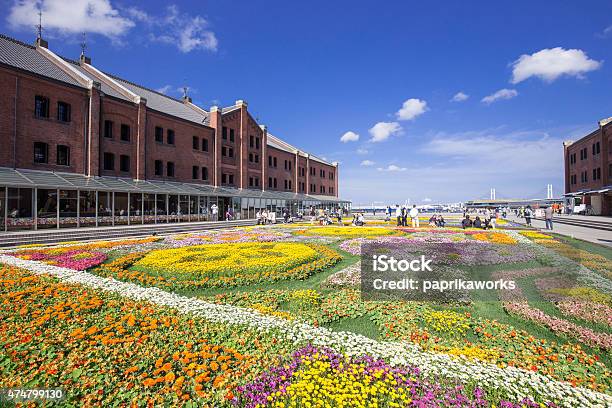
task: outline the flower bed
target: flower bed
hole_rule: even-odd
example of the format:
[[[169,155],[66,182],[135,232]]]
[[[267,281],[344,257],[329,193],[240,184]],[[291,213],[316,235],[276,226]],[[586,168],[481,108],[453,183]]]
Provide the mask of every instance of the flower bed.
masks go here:
[[[56,387],[61,386],[67,394],[67,404],[85,406],[131,405],[136,402],[153,406],[192,404],[197,407],[208,404],[219,405],[233,398],[232,391],[241,381],[253,378],[271,362],[275,353],[286,353],[284,346],[271,335],[263,335],[248,329],[209,322],[141,301],[134,301],[29,273],[15,268],[3,267],[0,272],[0,344],[3,354],[0,381],[0,387]]]
[[[136,285],[98,277],[86,272],[80,272],[16,258],[0,254],[0,262],[27,268],[34,273],[56,276],[66,281],[84,284],[93,288],[99,288],[142,302],[151,302],[159,305],[170,306],[180,311],[213,322],[240,325],[241,330],[250,329],[265,333],[277,333],[292,344],[309,343],[329,347],[350,356],[370,355],[375,358],[382,358],[393,366],[415,366],[421,369],[424,377],[433,378],[442,373],[447,377],[488,390],[493,390],[502,398],[519,401],[529,395],[533,396],[537,402],[545,402],[551,400],[561,406],[570,407],[578,405],[586,407],[600,405],[612,404],[612,397],[580,387],[574,387],[567,383],[553,380],[541,374],[509,367],[503,369],[490,364],[455,359],[445,355],[422,352],[419,348],[405,343],[376,341],[357,334],[346,332],[337,333],[324,328],[300,323],[295,323],[249,310],[227,305],[216,305],[193,298],[165,292],[157,288],[146,288]]]
[[[537,239],[553,239],[553,237],[549,235],[536,231],[520,231],[519,233],[524,236],[528,238],[536,240]]]
[[[171,288],[224,287],[263,282],[272,282],[285,279],[303,279],[338,262],[341,258],[335,251],[320,245],[296,243],[241,243],[192,246],[175,249],[155,250],[145,255],[127,256],[128,263],[122,264],[123,259],[102,268],[96,272],[103,276],[112,276],[121,280],[132,281],[154,286]],[[134,262],[135,269],[127,269],[130,262]]]
[[[577,339],[583,343],[606,350],[612,349],[612,334],[601,333],[554,316],[550,316],[541,310],[531,306],[518,285],[514,290],[500,291],[500,299],[502,300],[504,309],[509,313],[517,315],[523,318],[540,324],[548,328],[555,333],[571,338]],[[502,278],[509,279],[510,274],[502,272],[494,274],[494,278]]]
[[[322,227],[315,227],[295,229],[291,232],[296,235],[310,236],[329,237],[347,238],[348,237],[372,237],[394,235],[402,234],[400,232],[393,229],[381,227],[343,227],[326,226]]]
[[[147,245],[158,241],[160,238],[150,237],[151,238],[95,242],[84,244],[69,242],[54,246],[48,247],[33,247],[33,249],[20,249],[16,251],[8,252],[13,256],[25,259],[39,261],[49,264],[76,270],[86,270],[99,265],[107,259],[107,252],[123,248],[129,248],[133,251],[136,246]]]
[[[518,242],[507,234],[499,232],[482,232],[470,234],[473,239],[497,244],[512,245],[518,244],[516,243]]]
[[[560,344],[535,337],[527,332],[499,322],[485,319],[475,318],[469,313],[461,313],[434,310],[427,304],[388,302],[361,302],[359,290],[342,290],[323,297],[320,314],[308,318],[321,324],[346,319],[366,317],[377,325],[382,338],[395,341],[400,340],[417,344],[424,350],[435,352],[467,359],[476,359],[495,364],[501,367],[518,367],[597,390],[608,390],[612,383],[609,369],[599,361],[597,356],[584,351],[579,344]]]
[[[378,246],[400,250],[406,253],[425,255],[427,259],[432,259],[434,264],[467,265],[485,265],[527,261],[534,258],[534,252],[527,245],[516,245],[511,248],[506,245],[502,245],[476,240],[457,240],[442,236],[429,239],[423,239],[407,237],[383,237],[374,239],[356,238],[339,244],[339,248],[354,255],[361,255],[361,245]]]
[[[76,270],[85,270],[102,263],[107,259],[107,255],[103,253],[79,249],[73,250],[66,248],[65,250],[57,251],[45,251],[33,252],[26,254],[17,255],[23,259],[27,259],[44,262],[49,264]]]
[[[553,302],[563,315],[583,320],[606,325],[612,327],[612,308],[604,303],[609,302],[609,297],[599,293],[600,302],[597,301],[560,294],[563,293],[575,293],[574,288],[575,282],[567,279],[553,277],[538,279],[534,282],[539,291],[544,297]],[[588,293],[594,292],[598,293],[592,289]]]
[[[572,246],[559,241],[547,239],[539,239],[534,242],[553,250],[557,253],[574,261],[579,263],[592,270],[600,273],[606,277],[612,279],[612,260],[609,259],[601,255],[592,253],[587,251],[575,248]]]
[[[238,406],[249,408],[263,407],[318,406],[342,407],[346,406],[393,407],[413,406],[418,407],[471,407],[499,405],[506,408],[531,407],[554,407],[556,404],[548,403],[540,405],[527,397],[518,403],[501,400],[492,391],[490,396],[481,388],[466,387],[461,383],[441,377],[437,379],[424,378],[417,367],[393,367],[383,360],[366,355],[357,357],[347,357],[328,348],[318,348],[309,346],[295,352],[291,359],[271,369],[251,383],[237,388],[235,398],[232,402]]]
[[[283,240],[291,236],[290,234],[269,229],[259,228],[227,230],[210,231],[204,234],[178,234],[164,238],[164,244],[174,248],[192,245],[232,243],[257,242],[274,242]]]
[[[526,319],[542,324],[552,330],[553,332],[577,339],[583,343],[600,348],[603,350],[608,350],[612,349],[612,335],[604,333],[599,333],[587,328],[578,325],[568,321],[548,315],[539,309],[533,308],[525,301],[515,301],[513,302],[504,302],[504,308],[510,313],[518,315]]]
[[[360,262],[359,262],[341,270],[336,272],[328,277],[322,285],[328,287],[336,287],[355,286],[361,284],[361,266]]]

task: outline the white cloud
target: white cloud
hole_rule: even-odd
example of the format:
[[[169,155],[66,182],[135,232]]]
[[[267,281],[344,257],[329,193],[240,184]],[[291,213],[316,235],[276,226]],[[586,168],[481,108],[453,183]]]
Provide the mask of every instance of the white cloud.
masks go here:
[[[469,95],[464,93],[464,92],[459,91],[461,92],[456,93],[451,100],[451,102],[462,102],[468,99],[469,97]]]
[[[504,174],[536,174],[559,177],[555,172],[562,164],[562,138],[554,138],[544,131],[533,131],[502,133],[498,130],[485,130],[478,132],[468,132],[453,134],[439,133],[429,138],[429,142],[421,148],[421,153],[430,156],[432,162],[438,156],[452,162],[449,167],[455,166],[469,168],[471,172],[480,172],[488,176]]]
[[[370,133],[372,137],[370,140],[372,142],[381,142],[387,140],[390,136],[395,135],[400,133],[402,129],[398,122],[377,122],[373,127],[369,129],[369,133]]]
[[[8,24],[14,29],[25,29],[30,30],[38,24],[38,12],[39,4],[42,11],[43,34],[48,32],[69,35],[79,34],[83,32],[98,34],[110,38],[117,44],[124,44],[123,37],[138,23],[149,40],[174,45],[183,53],[197,50],[217,51],[218,41],[214,33],[208,29],[208,22],[201,16],[181,13],[176,5],[168,6],[165,14],[161,16],[154,16],[137,7],[131,7],[122,9],[113,7],[110,0],[15,0],[7,17]],[[138,38],[138,34],[134,34],[134,39]]]
[[[360,148],[356,150],[356,153],[360,155],[365,155],[369,153],[370,152],[366,149],[364,148]]]
[[[130,7],[126,9],[125,8],[125,13],[134,19],[143,22],[151,22],[152,17],[146,12],[143,10],[139,8],[135,7]]]
[[[423,202],[424,202],[428,203],[434,201],[430,198],[426,197],[427,198],[423,198],[422,201]]]
[[[396,112],[397,120],[413,120],[424,113],[428,110],[426,101],[414,98],[406,100],[403,104],[401,109]]]
[[[511,99],[517,96],[518,94],[517,90],[511,89],[504,89],[506,88],[499,90],[493,94],[487,96],[482,99],[481,101],[486,104],[490,104],[498,100],[504,100]]]
[[[520,56],[513,64],[513,70],[511,82],[515,84],[523,81],[531,77],[537,77],[547,82],[551,82],[563,75],[581,77],[584,73],[601,68],[602,63],[589,58],[584,51],[577,49],[564,49],[560,47],[550,49],[544,49],[530,55],[526,54]]]
[[[404,167],[400,167],[396,165],[392,164],[390,165],[389,165],[385,168],[377,168],[378,171],[395,172],[402,172],[408,170]]]
[[[372,166],[376,163],[375,162],[370,160],[363,160],[360,164],[360,165],[365,167]]]
[[[562,141],[569,139],[576,140],[591,131],[592,124],[587,124],[558,128],[510,130],[505,126],[495,128],[453,133],[439,132],[428,132],[417,138],[425,144],[413,145],[399,144],[386,153],[391,163],[408,168],[403,172],[385,172],[382,165],[380,171],[371,171],[377,167],[357,167],[346,172],[342,189],[342,196],[352,199],[354,203],[371,203],[374,199],[383,201],[388,204],[402,203],[410,197],[412,202],[421,202],[418,197],[430,197],[436,202],[455,202],[489,197],[490,188],[496,188],[498,198],[546,198],[546,185],[552,182],[555,196],[563,195],[563,154]],[[395,157],[399,158],[411,156],[410,162],[392,161]],[[410,176],[399,184],[398,177]]]
[[[351,131],[348,131],[342,135],[340,139],[340,141],[344,143],[358,141],[360,137],[359,134],[356,133]]]
[[[156,20],[151,24],[162,29],[162,32],[158,34],[153,33],[149,36],[153,40],[177,46],[180,51],[184,53],[200,49],[212,51],[216,51],[218,46],[218,41],[214,33],[207,29],[208,23],[205,19],[197,15],[193,17],[187,14],[181,13],[176,5],[172,5],[167,7],[167,13],[162,19]]]
[[[612,25],[611,25],[607,27],[606,27],[603,31],[599,36],[599,37],[604,38],[606,38],[612,35]]]
[[[41,1],[33,0],[16,0],[13,5],[7,17],[8,24],[15,29],[25,29],[30,30],[39,23],[38,11],[39,5],[42,11],[42,20],[43,30],[55,31],[65,34],[71,34],[85,32],[99,34],[111,38],[116,38],[123,35],[135,25],[133,21],[124,16],[120,15],[119,11],[112,6],[109,0],[45,0]]]
[[[173,89],[172,85],[165,85],[159,88],[155,89],[156,91],[163,94],[167,94],[171,89]]]

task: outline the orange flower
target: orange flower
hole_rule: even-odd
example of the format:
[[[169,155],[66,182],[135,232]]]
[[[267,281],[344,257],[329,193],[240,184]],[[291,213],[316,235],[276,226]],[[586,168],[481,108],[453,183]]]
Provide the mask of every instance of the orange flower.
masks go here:
[[[163,360],[160,356],[160,358],[156,360],[155,366],[156,368],[160,368],[161,367],[163,363]]]
[[[217,377],[216,377],[214,381],[213,382],[213,387],[217,388],[220,385],[225,381],[225,379],[222,375]]]
[[[133,367],[129,367],[125,372],[127,374],[132,373],[138,370],[139,368],[136,366],[131,366]]]
[[[149,387],[154,385],[156,384],[156,380],[150,378],[146,378],[143,382],[143,384],[145,387]]]
[[[164,378],[167,383],[171,383],[174,382],[175,378],[175,374],[171,371],[167,373]]]

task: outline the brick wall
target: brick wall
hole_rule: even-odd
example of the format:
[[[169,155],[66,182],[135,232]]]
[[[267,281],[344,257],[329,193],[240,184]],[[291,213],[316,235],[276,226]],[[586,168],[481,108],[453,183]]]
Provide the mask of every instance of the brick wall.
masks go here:
[[[88,90],[61,84],[21,72],[0,67],[0,124],[0,141],[3,147],[0,154],[0,166],[83,173],[85,169],[85,130],[89,99]],[[34,117],[35,98],[38,94],[49,99],[49,117],[45,119]],[[44,164],[34,163],[34,142],[43,142],[48,144],[48,163]],[[57,165],[57,145],[70,146],[70,166]],[[61,101],[69,104],[71,112],[70,122],[65,123],[57,120],[57,104]],[[17,112],[17,124],[15,129],[15,107]],[[16,145],[12,142],[16,137]]]
[[[249,114],[248,116],[246,131],[243,136],[244,140],[243,146],[244,150],[243,171],[243,188],[257,188],[261,189],[264,181],[262,171],[262,163],[265,163],[265,158],[263,154],[264,132],[258,124],[253,119]],[[258,185],[256,187],[256,179]]]
[[[219,168],[218,172],[219,176],[218,185],[223,185],[240,188],[240,173],[239,169],[240,157],[240,134],[242,117],[243,115],[240,109],[222,115],[222,126],[217,137],[220,149],[219,156]],[[225,128],[226,137],[223,139],[223,128]],[[223,177],[224,173],[227,181],[223,184]],[[231,175],[233,179],[233,183],[229,183]],[[229,156],[230,150],[233,157]],[[225,149],[226,155],[222,154]]]
[[[566,168],[566,188],[567,192],[574,192],[587,189],[596,189],[608,184],[607,180],[607,169],[609,161],[607,149],[607,142],[604,143],[602,128],[598,130],[566,147],[564,157]],[[593,179],[593,170],[599,169],[601,176],[597,179]],[[593,154],[593,145],[599,143],[599,153]],[[586,158],[581,158],[581,151],[586,151]],[[586,183],[582,179],[582,173],[586,173]],[[570,158],[575,155],[576,161],[572,164]],[[572,183],[572,176],[575,176],[576,184]]]
[[[213,148],[214,130],[207,126],[200,126],[187,121],[182,121],[152,110],[147,110],[146,123],[146,178],[151,179],[212,184],[212,178],[214,161]],[[193,149],[193,135],[201,141],[205,137],[208,141],[209,151],[205,152],[200,149]],[[163,176],[155,175],[155,160],[161,160],[163,164]],[[155,127],[163,128],[163,143],[155,141]],[[167,176],[168,162],[174,163],[175,171],[174,177]],[[208,167],[208,180],[201,180],[201,167]],[[168,130],[174,130],[174,145],[168,144]],[[199,168],[198,179],[192,179],[192,173],[193,165]]]
[[[336,183],[335,181],[336,171],[335,167],[317,161],[310,158],[310,166],[315,168],[315,173],[310,176],[310,183],[315,185],[316,191],[310,193],[318,195],[324,195],[335,196],[336,194],[335,187]],[[320,190],[322,186],[325,190]]]
[[[294,191],[294,186],[295,158],[295,154],[278,149],[274,147],[268,146],[267,150],[266,165],[267,170],[266,189],[276,191]],[[274,179],[276,179],[277,184],[274,188]],[[272,187],[270,187],[270,179],[272,179]],[[291,187],[289,187],[289,180],[291,180]],[[287,188],[285,188],[285,181],[287,181]],[[270,165],[270,157],[272,160],[272,165]],[[276,166],[274,166],[275,160],[276,158]],[[285,162],[287,163],[287,167],[285,167]]]
[[[260,126],[248,112],[246,103],[238,103],[238,108],[223,114],[219,111],[210,112],[210,126],[200,125],[155,111],[146,106],[146,101],[136,104],[102,94],[96,86],[90,90],[69,85],[6,67],[0,67],[0,166],[81,173],[94,176],[99,175],[126,177],[137,179],[154,179],[222,185],[222,174],[233,175],[233,187],[262,189],[334,196],[338,195],[335,168],[300,155],[268,146],[266,128]],[[36,94],[49,98],[49,119],[36,118],[34,112]],[[48,143],[48,163],[34,163],[34,142]],[[57,120],[57,104],[60,100],[71,106],[71,119],[67,124]],[[70,147],[70,166],[57,165],[57,144]],[[105,153],[114,155],[113,169],[105,169],[104,161]],[[129,140],[121,140],[121,124],[129,126]],[[163,175],[155,175],[155,160],[161,160],[163,164]],[[156,126],[163,129],[163,143],[155,141]],[[112,137],[105,137],[105,121],[112,122]],[[121,170],[121,156],[129,157],[129,169]],[[222,157],[222,147],[233,150],[233,157]],[[174,176],[167,176],[168,162],[174,163]],[[168,144],[168,129],[174,130],[174,144]],[[208,168],[208,180],[202,180],[202,167]],[[208,140],[208,151],[202,151],[202,139]],[[276,159],[276,167],[268,165],[269,155]],[[277,181],[276,186],[268,187],[269,177]],[[315,167],[315,175],[309,176],[309,164]],[[193,178],[193,166],[198,166],[197,179]],[[299,172],[298,167],[306,168],[304,177]],[[194,136],[198,139],[198,149],[194,149]],[[227,129],[227,139],[222,138],[223,128]],[[309,181],[315,185],[315,191],[309,189]],[[305,190],[299,191],[299,183],[304,183]],[[234,141],[229,139],[233,129]],[[325,176],[321,177],[321,170],[325,170]],[[330,172],[334,174],[334,179],[329,177]],[[227,179],[225,185],[231,185]]]
[[[137,140],[138,106],[132,103],[107,96],[103,96],[101,105],[100,136],[100,154],[99,167],[101,175],[127,177],[136,178],[137,168]],[[110,153],[114,155],[115,159],[114,170],[104,170],[104,153]],[[121,172],[119,160],[121,155],[126,155],[130,157],[130,172]],[[130,141],[125,141],[121,140],[121,125],[127,125],[130,129]],[[107,137],[105,121],[112,123],[112,138]]]

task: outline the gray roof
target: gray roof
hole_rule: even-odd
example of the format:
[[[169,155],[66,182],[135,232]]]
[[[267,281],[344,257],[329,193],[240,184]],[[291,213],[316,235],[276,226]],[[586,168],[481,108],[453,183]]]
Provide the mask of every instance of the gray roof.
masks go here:
[[[319,162],[330,166],[334,166],[333,164],[328,161],[311,154],[310,154],[309,158],[312,160],[318,161]]]
[[[0,62],[7,65],[77,86],[82,87],[78,82],[37,51],[35,46],[27,44],[0,34]],[[146,99],[148,108],[198,124],[208,124],[208,114],[199,112],[186,105],[180,100],[168,96],[109,74],[106,74],[134,93]],[[78,62],[62,57],[66,61],[88,78],[101,83],[101,89],[104,93],[127,101],[125,97],[106,84],[102,78],[83,69]]]
[[[295,153],[295,151],[299,151],[305,154],[305,151],[297,148],[294,146],[275,136],[268,134],[268,135],[273,137],[267,137],[267,145],[283,151],[291,153]],[[330,166],[333,166],[333,164],[312,154],[309,154],[309,158],[311,159]],[[276,139],[277,139],[282,143],[278,143]]]
[[[228,113],[235,110],[240,108],[240,106],[236,105],[232,105],[232,106],[221,108],[222,115],[223,114]]]
[[[121,178],[104,176],[98,177],[88,177],[82,174],[23,169],[16,169],[0,167],[0,186],[37,188],[49,188],[89,190],[160,194],[208,195],[215,196],[240,197],[292,200],[322,201],[331,202],[347,202],[338,198],[330,196],[309,195],[278,191],[266,191],[246,189],[240,189],[229,187],[218,187],[202,184],[154,180],[139,181],[127,178]]]
[[[79,83],[38,52],[35,46],[27,44],[0,34],[0,62],[7,65],[53,79],[75,86],[82,87]]]
[[[146,99],[148,108],[164,113],[189,121],[199,124],[208,124],[209,114],[203,115],[185,104],[183,101],[176,99],[155,91],[133,83],[110,74],[107,74],[123,86],[132,92]]]
[[[104,94],[109,95],[113,97],[132,102],[123,95],[118,92],[113,88],[106,84],[103,79],[99,76],[92,73],[82,68],[80,64],[76,61],[64,58],[67,62],[73,65],[73,67],[87,77],[101,84],[101,90]]]
[[[278,143],[273,139],[268,138],[267,141],[267,145],[283,151],[295,154],[295,151],[293,151]]]

